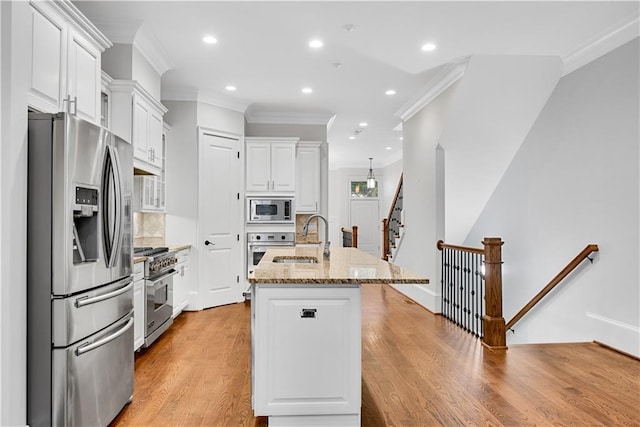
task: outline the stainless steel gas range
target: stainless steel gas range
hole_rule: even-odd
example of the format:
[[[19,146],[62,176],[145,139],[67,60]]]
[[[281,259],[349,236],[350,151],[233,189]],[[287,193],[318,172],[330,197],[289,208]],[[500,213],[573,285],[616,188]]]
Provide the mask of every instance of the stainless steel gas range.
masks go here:
[[[145,290],[145,299],[146,303],[145,318],[145,338],[144,347],[148,347],[163,333],[173,324],[172,316],[173,309],[172,302],[169,297],[169,290],[173,290],[173,277],[177,272],[174,267],[177,262],[176,251],[170,251],[165,247],[154,248],[148,247],[134,248],[134,256],[146,256],[147,258],[144,264]]]

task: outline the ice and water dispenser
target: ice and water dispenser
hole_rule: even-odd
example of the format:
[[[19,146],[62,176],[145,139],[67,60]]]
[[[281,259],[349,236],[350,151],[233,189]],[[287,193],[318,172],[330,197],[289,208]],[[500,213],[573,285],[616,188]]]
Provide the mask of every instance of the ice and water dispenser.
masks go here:
[[[98,235],[99,231],[98,198],[98,189],[85,186],[75,186],[75,202],[73,206],[73,263],[78,264],[88,262],[94,262],[98,260]]]

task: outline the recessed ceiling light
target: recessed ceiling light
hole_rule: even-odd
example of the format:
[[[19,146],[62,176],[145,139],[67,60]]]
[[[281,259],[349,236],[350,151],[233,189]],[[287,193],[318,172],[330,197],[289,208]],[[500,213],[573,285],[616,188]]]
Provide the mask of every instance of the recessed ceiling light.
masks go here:
[[[323,42],[322,41],[318,39],[314,39],[309,42],[309,46],[312,48],[319,48],[323,46]]]
[[[403,139],[403,137],[398,138],[402,141]]]
[[[366,122],[363,122],[359,123],[359,126],[362,127],[367,127],[368,125],[368,123]]]
[[[392,150],[392,147],[388,146],[384,148],[387,150]]]
[[[425,43],[421,48],[422,51],[432,51],[436,49],[436,45],[432,43]]]
[[[301,89],[302,93],[307,94],[308,94],[312,93],[312,89],[310,87],[306,87]]]
[[[348,139],[353,140],[357,138],[354,136],[349,136]]]
[[[210,35],[203,37],[202,41],[208,44],[215,44],[217,43],[217,39],[214,37]]]
[[[224,88],[228,91],[236,91],[237,88],[235,86],[231,85],[228,85]]]
[[[390,89],[386,91],[385,94],[388,95],[395,95],[396,93],[396,91],[392,89]]]

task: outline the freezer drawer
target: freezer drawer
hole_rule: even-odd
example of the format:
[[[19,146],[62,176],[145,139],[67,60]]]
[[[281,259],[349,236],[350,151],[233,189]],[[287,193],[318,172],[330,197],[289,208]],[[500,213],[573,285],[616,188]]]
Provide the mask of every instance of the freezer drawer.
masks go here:
[[[134,364],[133,341],[133,313],[129,312],[126,316],[107,328],[67,348],[53,350],[53,391],[52,426],[107,426],[125,405],[131,400],[133,393]]]
[[[53,341],[54,347],[65,347],[110,325],[133,310],[133,286],[132,275],[117,282],[86,292],[63,298],[53,299]]]

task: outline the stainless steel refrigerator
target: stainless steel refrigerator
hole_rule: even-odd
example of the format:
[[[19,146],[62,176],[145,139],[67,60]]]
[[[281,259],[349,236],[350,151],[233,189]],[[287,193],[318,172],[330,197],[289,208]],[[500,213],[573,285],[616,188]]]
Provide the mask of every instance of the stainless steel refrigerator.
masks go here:
[[[27,421],[30,426],[106,426],[131,399],[133,392],[133,365],[132,211],[133,163],[131,145],[105,129],[65,113],[51,114],[30,113],[28,123],[28,174],[27,369]]]

